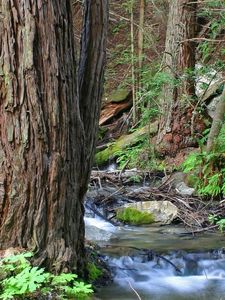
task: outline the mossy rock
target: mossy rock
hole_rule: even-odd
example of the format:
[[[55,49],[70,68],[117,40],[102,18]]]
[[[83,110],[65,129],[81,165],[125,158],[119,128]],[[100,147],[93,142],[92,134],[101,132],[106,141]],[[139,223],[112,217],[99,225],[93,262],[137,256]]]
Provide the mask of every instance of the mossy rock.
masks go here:
[[[133,225],[137,225],[150,224],[155,222],[155,220],[154,215],[145,211],[140,211],[134,208],[130,207],[125,207],[127,208],[121,208],[117,210],[116,218],[120,221]]]
[[[126,100],[130,93],[131,92],[125,89],[118,89],[113,92],[112,93],[109,97],[110,102],[118,103]]]
[[[105,164],[111,159],[115,158],[116,157],[118,152],[125,149],[130,146],[134,145],[146,135],[146,136],[150,134],[152,135],[156,134],[156,133],[158,129],[158,123],[156,120],[155,122],[151,124],[141,128],[128,135],[121,136],[116,142],[108,144],[107,148],[103,150],[98,152],[95,156],[95,164],[99,166],[101,166]]]

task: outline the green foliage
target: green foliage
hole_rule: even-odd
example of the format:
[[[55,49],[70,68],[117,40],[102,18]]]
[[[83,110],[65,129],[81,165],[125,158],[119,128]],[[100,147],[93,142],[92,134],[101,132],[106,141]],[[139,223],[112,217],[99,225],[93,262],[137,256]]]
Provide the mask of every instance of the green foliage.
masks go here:
[[[131,12],[136,0],[127,0],[122,3],[122,7],[126,12],[131,13]]]
[[[224,232],[225,228],[225,218],[222,218],[218,216],[214,215],[211,215],[211,213],[208,217],[209,221],[211,224],[215,224],[218,225],[220,231],[223,232]]]
[[[101,269],[96,266],[95,263],[91,262],[89,262],[87,268],[88,266],[88,277],[90,281],[90,282],[94,282],[96,280],[101,276],[102,276],[103,273]]]
[[[116,152],[116,156],[118,157],[116,161],[119,165],[119,168],[123,169],[127,164],[128,167],[128,164],[130,168],[136,167],[140,167],[140,165],[138,163],[140,154],[142,150],[143,146],[143,142],[140,141],[138,144],[132,147],[129,147],[125,149],[120,150]],[[140,162],[141,164],[141,161]]]
[[[202,150],[198,152],[191,153],[183,164],[183,170],[186,174],[191,172],[192,179],[195,183],[195,187],[199,194],[209,196],[218,196],[225,193],[225,162],[224,158],[225,146],[225,127],[224,125],[215,143],[214,151],[208,153]],[[200,142],[201,147],[204,142],[208,137],[206,135]]]
[[[153,223],[155,221],[154,218],[153,214],[144,211],[140,211],[134,208],[130,207],[125,207],[127,208],[119,209],[118,208],[117,213],[116,218],[121,221],[132,225],[136,225],[149,224]]]
[[[0,262],[0,276],[1,280],[0,285],[0,299],[6,300],[7,299],[15,299],[15,297],[18,299],[26,297],[27,298],[33,298],[36,294],[40,295],[49,292],[54,292],[58,294],[61,299],[65,299],[72,298],[74,299],[83,298],[88,295],[93,293],[93,291],[90,284],[86,284],[82,282],[77,281],[77,275],[69,273],[67,274],[63,273],[59,275],[54,275],[45,271],[43,268],[33,267],[28,260],[34,254],[28,252],[4,258]]]
[[[139,92],[138,98],[141,100],[139,105],[141,112],[141,123],[146,124],[150,121],[159,116],[160,112],[159,103],[160,103],[159,98],[160,100],[161,96],[162,89],[165,84],[174,84],[173,79],[165,72],[155,72],[156,65],[152,70],[150,66],[145,66],[141,71],[141,84],[142,88]]]
[[[121,149],[116,152],[117,159],[116,161],[118,164],[120,169],[123,169],[124,167],[141,169],[144,170],[163,170],[164,168],[161,161],[156,157],[153,146],[150,143],[146,136],[141,139],[140,139],[136,145],[128,147],[125,149]],[[129,179],[137,183],[141,181],[141,178],[138,176],[133,176],[133,177]]]
[[[216,48],[214,43],[213,42],[216,38],[220,37],[221,31],[224,29],[225,25],[225,5],[224,0],[214,0],[212,1],[205,1],[203,5],[199,8],[198,12],[198,16],[206,18],[211,21],[210,22],[209,27],[209,32],[208,36],[209,40],[204,41],[200,43],[199,44],[198,49],[199,51],[202,55],[202,60],[204,61],[210,58],[213,54]]]

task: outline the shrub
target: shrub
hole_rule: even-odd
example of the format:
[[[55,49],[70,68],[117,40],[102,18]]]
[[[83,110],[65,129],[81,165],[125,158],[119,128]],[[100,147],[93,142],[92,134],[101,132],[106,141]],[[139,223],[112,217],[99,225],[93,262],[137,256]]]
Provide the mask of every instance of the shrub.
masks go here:
[[[47,272],[42,268],[32,266],[28,259],[34,255],[29,252],[20,254],[14,255],[1,259],[0,264],[0,276],[1,280],[0,285],[0,299],[6,300],[9,299],[18,299],[22,298],[33,299],[38,296],[49,293],[53,293],[58,295],[60,299],[83,299],[93,293],[91,285],[77,280],[77,275],[69,273],[62,273],[59,275],[54,275]]]

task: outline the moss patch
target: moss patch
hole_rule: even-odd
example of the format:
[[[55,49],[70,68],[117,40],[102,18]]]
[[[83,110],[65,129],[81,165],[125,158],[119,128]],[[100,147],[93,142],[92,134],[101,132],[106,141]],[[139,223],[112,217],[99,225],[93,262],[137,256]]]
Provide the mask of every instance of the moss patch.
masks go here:
[[[88,271],[88,278],[90,282],[93,282],[100,278],[103,274],[103,271],[92,262],[89,262],[87,267]]]
[[[125,89],[119,89],[115,91],[110,95],[109,100],[110,98],[111,102],[115,102],[118,103],[123,101],[126,100],[130,92],[131,91],[129,91]]]
[[[119,209],[118,208],[116,218],[121,221],[129,224],[134,225],[150,224],[154,222],[155,220],[154,215],[150,213],[144,211],[140,211],[134,208],[128,207],[127,208]]]
[[[127,148],[128,147],[133,145],[143,138],[145,135],[149,134],[153,135],[157,132],[158,128],[158,123],[157,121],[153,123],[150,126],[148,125],[139,129],[128,135],[121,136],[116,142],[109,144],[107,148],[99,152],[95,155],[95,164],[99,166],[103,165],[109,161],[111,159],[117,156],[117,152]]]

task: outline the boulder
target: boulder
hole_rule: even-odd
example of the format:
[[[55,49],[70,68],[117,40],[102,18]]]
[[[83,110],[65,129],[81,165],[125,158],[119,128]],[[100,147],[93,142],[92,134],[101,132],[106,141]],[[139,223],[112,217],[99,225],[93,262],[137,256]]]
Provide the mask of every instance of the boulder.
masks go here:
[[[177,217],[178,213],[178,208],[173,204],[169,201],[140,201],[142,202],[130,203],[123,206],[124,207],[132,207],[138,210],[147,212],[153,214],[155,222],[159,222],[163,224],[169,224]]]

